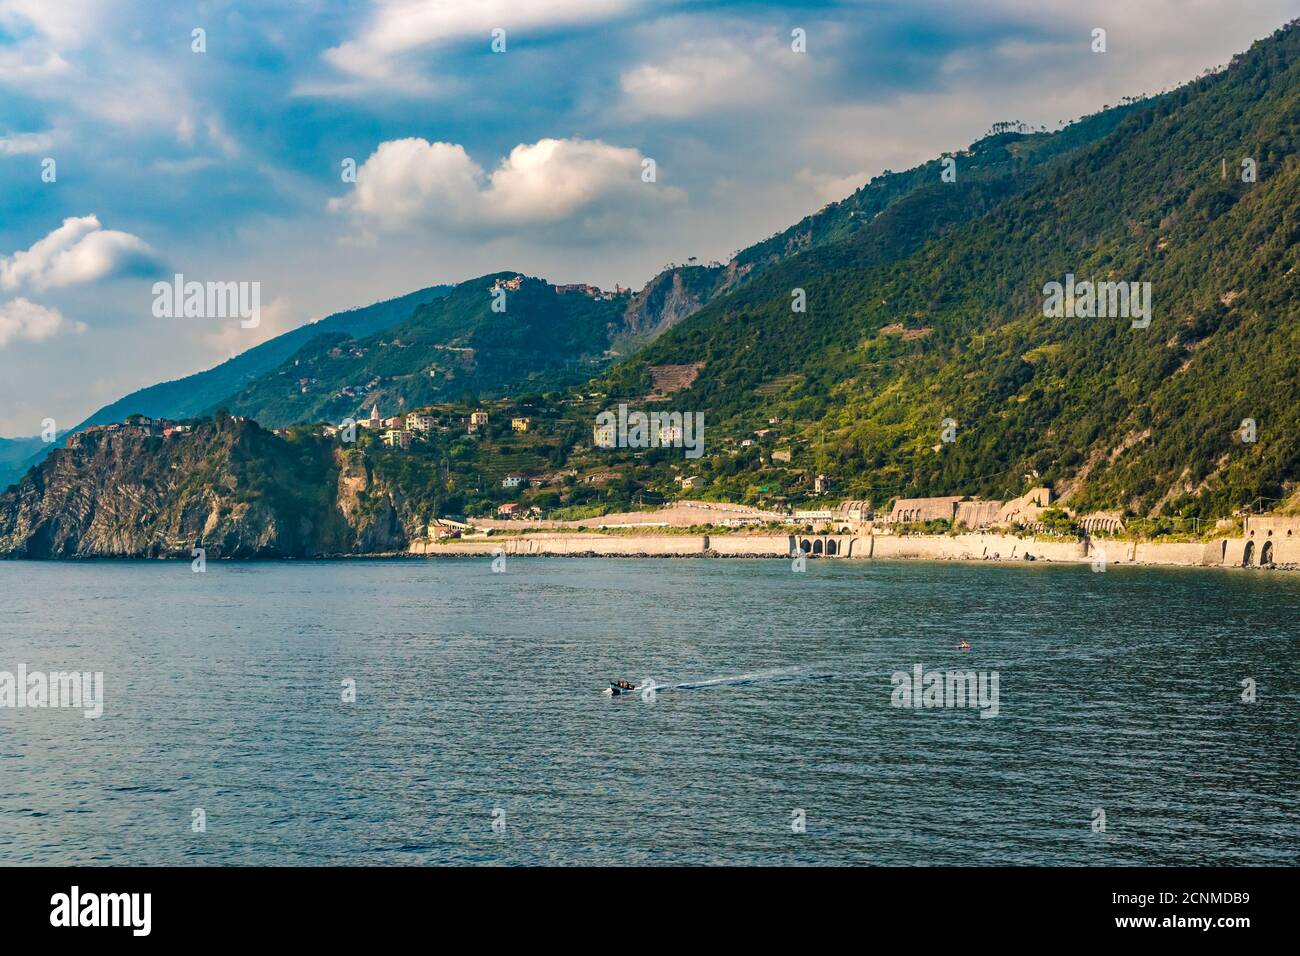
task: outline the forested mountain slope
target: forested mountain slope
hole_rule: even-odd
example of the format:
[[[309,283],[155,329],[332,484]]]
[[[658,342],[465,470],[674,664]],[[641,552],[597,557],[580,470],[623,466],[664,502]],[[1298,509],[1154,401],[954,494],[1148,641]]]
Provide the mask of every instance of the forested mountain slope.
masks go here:
[[[717,433],[745,433],[778,416],[790,441],[808,447],[810,466],[833,475],[845,494],[1013,494],[1029,480],[1052,480],[1080,506],[1121,506],[1138,513],[1170,510],[1219,515],[1258,498],[1283,498],[1300,465],[1293,415],[1300,392],[1300,325],[1294,322],[1300,182],[1300,32],[1287,28],[1235,59],[1227,70],[1135,107],[1103,138],[1050,164],[1041,178],[1017,173],[989,182],[962,176],[921,188],[871,222],[873,228],[791,257],[671,330],[608,378],[616,396],[645,395],[652,364],[705,363],[691,390],[674,396],[673,406],[705,411]],[[1152,283],[1153,319],[1145,329],[1122,318],[1044,316],[1044,286],[1066,278]],[[794,289],[806,290],[807,312],[791,311]],[[956,442],[941,441],[943,419],[957,422]],[[1243,418],[1256,422],[1256,441],[1239,439]],[[1253,159],[1256,181],[1243,181],[1244,159]]]

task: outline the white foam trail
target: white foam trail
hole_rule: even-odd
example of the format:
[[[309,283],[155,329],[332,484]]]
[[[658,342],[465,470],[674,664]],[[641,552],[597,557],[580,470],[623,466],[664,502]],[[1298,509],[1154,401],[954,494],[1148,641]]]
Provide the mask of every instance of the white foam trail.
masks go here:
[[[715,678],[696,682],[687,682],[671,685],[669,689],[696,689],[714,686],[774,679],[794,675],[790,670],[759,672]]]
[[[807,673],[801,668],[785,668],[774,670],[726,676],[699,681],[670,684],[656,684],[654,690],[660,692],[681,689],[703,689],[714,687],[752,683],[802,679],[815,680],[828,679],[834,675],[827,673]],[[620,696],[639,696],[639,692],[643,689],[645,682],[637,685],[637,690]]]

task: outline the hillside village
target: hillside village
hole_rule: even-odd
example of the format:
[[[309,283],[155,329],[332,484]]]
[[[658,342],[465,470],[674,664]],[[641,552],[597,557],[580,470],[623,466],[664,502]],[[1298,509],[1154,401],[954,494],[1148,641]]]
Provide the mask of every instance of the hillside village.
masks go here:
[[[925,497],[843,498],[827,475],[809,473],[782,444],[777,415],[747,438],[723,437],[709,459],[689,463],[670,447],[643,450],[615,449],[608,429],[591,423],[602,396],[578,394],[489,402],[477,407],[443,404],[385,416],[377,402],[358,420],[269,430],[285,440],[323,439],[366,456],[374,472],[400,483],[447,487],[450,494],[432,496],[424,532],[430,540],[541,531],[630,529],[657,532],[706,527],[741,533],[786,529],[814,535],[897,535],[990,532],[1087,538],[1175,532],[1186,529],[1150,527],[1113,511],[1079,513],[1055,497],[1053,489],[1041,484],[1008,501],[961,494]],[[195,423],[132,415],[125,422],[94,426],[68,437],[72,449],[97,435],[119,433],[166,439],[192,431]],[[755,461],[763,470],[784,473],[784,484],[752,486],[737,496],[728,487],[727,465],[741,458]],[[1243,522],[1229,518],[1195,531],[1216,534],[1234,532]],[[664,446],[671,444],[672,428],[659,431]]]
[[[174,435],[185,434],[192,430],[192,424],[160,418],[152,418],[142,415],[132,415],[123,422],[89,426],[78,432],[73,432],[67,436],[67,447],[74,448],[79,447],[84,439],[98,434],[122,432],[136,434],[147,437],[152,436],[168,438]]]
[[[566,522],[637,507],[669,506],[689,493],[754,511],[749,517],[725,519],[724,526],[782,523],[815,530],[973,530],[1017,528],[1036,533],[1071,531],[1098,534],[1123,534],[1125,519],[1115,511],[1077,514],[1054,500],[1052,488],[1037,485],[1015,499],[999,500],[960,495],[837,500],[833,480],[806,467],[807,450],[784,444],[781,434],[782,419],[776,415],[747,437],[722,436],[711,460],[688,461],[671,447],[681,436],[680,425],[659,425],[654,449],[616,449],[612,425],[591,424],[601,396],[580,394],[513,401],[502,399],[477,408],[441,404],[385,417],[378,403],[354,423],[359,444],[387,456],[435,457],[437,480],[454,484],[457,471],[477,498],[456,511],[453,520],[461,523],[466,515],[478,520]],[[771,483],[737,487],[727,470],[739,459],[772,475]],[[687,385],[697,370],[674,368],[656,377],[654,393],[647,400],[666,401],[664,379],[676,378],[678,386]],[[319,435],[337,440],[348,425],[322,424],[315,429]],[[699,524],[698,515],[688,515],[690,524]]]

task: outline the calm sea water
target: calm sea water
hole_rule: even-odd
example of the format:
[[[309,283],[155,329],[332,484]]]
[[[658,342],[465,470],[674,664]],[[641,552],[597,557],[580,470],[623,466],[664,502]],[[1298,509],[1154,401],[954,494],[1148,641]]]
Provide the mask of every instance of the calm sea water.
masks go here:
[[[0,563],[0,669],[104,671],[105,716],[88,721],[78,711],[0,709],[0,864],[1295,864],[1298,856],[1300,576],[1225,571],[867,562],[813,561],[798,575],[786,561],[511,559],[505,574],[491,573],[489,559],[212,564],[200,575],[186,563]],[[999,672],[999,716],[987,720],[970,710],[891,707],[891,673],[918,665]],[[605,698],[600,690],[611,676],[656,680],[655,700]],[[341,702],[343,680],[356,680],[357,702]],[[1257,702],[1241,701],[1245,678],[1256,681]],[[205,811],[207,832],[192,832],[195,808]],[[1106,832],[1093,832],[1095,810],[1105,811]]]

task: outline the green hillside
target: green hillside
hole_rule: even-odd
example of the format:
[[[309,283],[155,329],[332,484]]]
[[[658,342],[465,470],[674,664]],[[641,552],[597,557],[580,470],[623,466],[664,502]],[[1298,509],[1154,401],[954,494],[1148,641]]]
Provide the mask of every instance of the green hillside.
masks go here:
[[[745,435],[781,418],[767,442],[795,447],[794,468],[727,476],[727,454],[713,454],[703,468],[719,494],[752,497],[758,481],[792,492],[805,486],[809,472],[826,471],[842,496],[957,493],[1010,496],[1030,481],[1052,481],[1080,506],[1121,506],[1138,513],[1222,514],[1257,498],[1285,498],[1300,466],[1300,447],[1289,421],[1300,392],[1300,328],[1287,321],[1295,280],[1296,199],[1300,173],[1294,154],[1300,120],[1300,33],[1285,29],[1234,60],[1229,68],[1153,101],[1130,105],[1105,136],[1027,171],[1013,162],[985,177],[965,176],[943,184],[937,174],[853,234],[794,255],[674,328],[606,379],[612,397],[634,399],[648,392],[649,365],[703,362],[695,385],[674,397],[671,407],[705,412],[710,440]],[[1154,320],[1143,330],[1122,319],[1043,317],[1044,284],[1067,275],[1153,284]],[[1245,417],[1257,421],[1258,441],[1245,444],[1233,435]],[[1241,158],[1255,159],[1259,181],[1241,182]],[[791,312],[791,289],[807,291],[807,313]],[[941,443],[941,421],[958,422],[957,441]]]
[[[458,284],[447,296],[421,306],[406,320],[370,336],[335,335],[315,338],[286,362],[220,402],[233,412],[251,417],[267,426],[340,419],[378,405],[385,416],[445,399],[510,392],[540,391],[581,382],[608,365],[610,344],[622,333],[627,297],[599,298],[575,290],[564,294],[541,279],[525,278],[517,289],[505,289],[504,311],[494,311],[490,288],[499,280],[510,281],[517,275],[506,271]]]
[[[378,332],[410,317],[414,310],[447,294],[449,286],[435,286],[392,299],[331,315],[316,322],[301,326],[250,349],[206,371],[139,390],[97,411],[77,427],[125,420],[128,415],[137,413],[152,417],[185,418],[202,412],[254,379],[277,367],[314,339],[328,335],[366,336]]]
[[[939,157],[903,172],[885,171],[842,201],[832,203],[784,230],[739,252],[727,269],[727,277],[719,283],[717,291],[726,292],[763,274],[768,268],[792,256],[855,237],[861,232],[871,233],[874,220],[896,203],[931,190],[940,180],[945,157]],[[1087,116],[1058,131],[1035,131],[1016,121],[993,122],[990,133],[967,149],[949,154],[959,170],[959,181],[1025,180],[1056,158],[1090,144],[1111,133],[1139,103],[1131,102]]]

